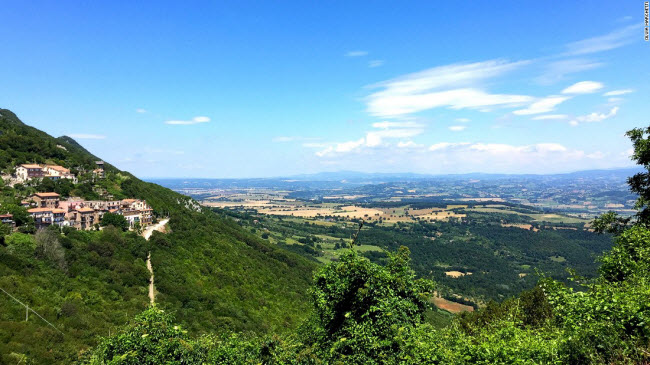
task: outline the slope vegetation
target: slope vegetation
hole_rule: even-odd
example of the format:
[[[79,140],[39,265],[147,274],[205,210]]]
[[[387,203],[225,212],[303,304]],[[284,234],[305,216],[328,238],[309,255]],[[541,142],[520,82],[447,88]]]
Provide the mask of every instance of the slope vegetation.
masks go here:
[[[301,321],[308,305],[306,295],[315,265],[300,256],[279,249],[246,232],[235,221],[222,219],[209,210],[202,209],[191,199],[155,184],[143,182],[131,174],[106,163],[106,178],[95,183],[71,184],[67,181],[9,186],[1,183],[0,209],[19,212],[20,199],[36,191],[50,188],[64,196],[80,196],[94,200],[107,193],[116,198],[144,198],[159,217],[170,217],[170,234],[154,233],[149,242],[134,233],[110,229],[83,232],[64,230],[63,234],[50,229],[35,234],[27,228],[7,236],[0,248],[0,287],[47,319],[57,330],[32,314],[25,322],[25,308],[7,295],[0,294],[0,363],[17,362],[24,358],[40,363],[68,363],[76,359],[80,352],[96,343],[98,334],[105,336],[115,331],[115,327],[148,306],[147,288],[148,278],[145,262],[149,250],[155,267],[158,308],[175,313],[180,323],[198,333],[230,330],[262,333],[290,328]],[[54,138],[21,122],[12,112],[0,108],[0,168],[5,176],[19,163],[58,163],[80,175],[91,172],[97,159],[69,137]]]

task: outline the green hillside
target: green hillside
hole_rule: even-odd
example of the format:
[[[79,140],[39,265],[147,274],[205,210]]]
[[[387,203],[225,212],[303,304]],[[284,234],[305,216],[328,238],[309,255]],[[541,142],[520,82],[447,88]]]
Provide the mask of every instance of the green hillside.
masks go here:
[[[233,220],[224,220],[212,212],[201,208],[189,198],[157,185],[145,182],[106,163],[106,179],[93,181],[91,173],[97,159],[69,137],[54,138],[21,122],[11,111],[0,109],[0,169],[4,176],[21,163],[60,164],[78,175],[79,183],[74,185],[68,181],[16,184],[13,188],[1,183],[0,209],[24,220],[18,232],[8,235],[0,246],[0,287],[50,321],[61,333],[33,315],[25,322],[25,308],[0,292],[0,363],[14,363],[24,356],[36,363],[71,363],[85,349],[96,344],[98,335],[106,336],[148,305],[147,289],[148,279],[145,263],[147,252],[151,252],[156,279],[157,307],[174,314],[181,324],[195,333],[216,332],[228,330],[262,333],[294,328],[304,318],[308,304],[306,297],[315,265],[302,257],[272,246],[242,229]],[[91,200],[104,197],[144,199],[151,205],[156,216],[170,216],[170,234],[155,233],[149,242],[134,233],[111,229],[81,232],[65,229],[63,234],[49,230],[35,234],[20,200],[37,191],[57,191],[63,196],[80,196]]]
[[[427,279],[417,279],[409,260],[409,249],[403,246],[388,255],[386,265],[374,264],[354,249],[347,249],[338,259],[317,270],[310,292],[312,314],[298,330],[277,336],[252,338],[236,334],[198,336],[175,325],[174,317],[152,306],[138,316],[116,334],[103,339],[99,346],[84,355],[81,364],[156,364],[161,363],[218,364],[650,364],[650,228],[650,141],[650,128],[628,132],[635,146],[634,158],[648,170],[629,179],[632,192],[640,194],[635,217],[621,217],[611,212],[593,221],[595,231],[615,234],[615,245],[599,259],[601,265],[595,278],[587,278],[572,274],[572,287],[549,277],[542,277],[534,288],[500,303],[491,303],[476,312],[466,312],[444,328],[437,328],[426,322],[426,314],[435,284]]]

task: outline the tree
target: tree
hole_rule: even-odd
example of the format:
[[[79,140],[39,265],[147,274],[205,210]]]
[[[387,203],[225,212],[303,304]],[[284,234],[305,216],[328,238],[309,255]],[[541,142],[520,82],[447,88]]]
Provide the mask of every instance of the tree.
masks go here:
[[[5,244],[5,236],[9,235],[11,232],[11,228],[10,226],[6,224],[0,223],[0,245],[4,246]]]
[[[66,270],[65,252],[59,241],[58,237],[59,235],[55,229],[59,228],[53,226],[52,228],[40,229],[35,235],[36,247],[35,251],[37,258],[46,259],[52,262],[55,266],[61,270]]]
[[[91,364],[103,364],[107,363],[118,364],[152,364],[175,363],[202,363],[205,359],[205,354],[193,350],[192,342],[187,335],[187,331],[182,330],[179,325],[173,325],[173,317],[154,307],[151,307],[136,317],[134,322],[127,326],[122,332],[115,336],[103,339],[97,348],[85,356],[80,363]]]
[[[388,359],[396,354],[394,339],[400,331],[411,328],[423,322],[425,312],[429,307],[429,301],[434,287],[431,281],[423,279],[415,279],[415,274],[409,266],[409,249],[403,246],[394,254],[390,254],[390,263],[385,267],[372,263],[352,250],[341,255],[340,262],[327,265],[316,274],[311,294],[321,338],[317,339],[314,348],[323,349],[323,356],[333,356],[332,362],[363,363],[372,359],[384,358]]]
[[[135,222],[133,226],[133,230],[138,234],[142,234],[143,230],[143,229],[142,225],[138,222]]]
[[[628,183],[632,192],[639,195],[635,205],[637,212],[633,217],[622,217],[614,212],[608,212],[596,218],[593,222],[593,226],[596,231],[600,233],[607,232],[619,235],[627,228],[631,225],[639,225],[645,227],[650,226],[650,126],[644,129],[640,128],[632,129],[625,134],[632,140],[634,152],[631,157],[637,164],[642,166],[646,171],[638,173],[628,179]]]
[[[105,213],[102,218],[101,222],[101,226],[105,227],[111,225],[124,231],[128,230],[129,226],[128,222],[125,217],[119,214],[109,213]]]

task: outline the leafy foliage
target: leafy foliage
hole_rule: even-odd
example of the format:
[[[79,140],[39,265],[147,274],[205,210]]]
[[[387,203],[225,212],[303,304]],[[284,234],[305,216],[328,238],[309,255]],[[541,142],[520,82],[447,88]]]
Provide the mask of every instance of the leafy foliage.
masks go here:
[[[111,225],[124,231],[128,230],[129,226],[128,222],[124,216],[120,214],[116,214],[108,212],[103,215],[101,222],[101,226],[107,226]]]

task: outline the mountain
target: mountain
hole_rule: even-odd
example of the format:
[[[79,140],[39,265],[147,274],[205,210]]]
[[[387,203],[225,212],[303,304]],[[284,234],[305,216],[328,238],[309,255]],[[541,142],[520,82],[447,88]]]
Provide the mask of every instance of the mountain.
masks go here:
[[[517,180],[560,181],[582,179],[615,179],[624,182],[629,177],[641,171],[638,167],[577,171],[576,172],[553,174],[503,174],[481,173],[451,174],[385,173],[368,173],[352,171],[324,172],[312,174],[305,174],[282,177],[258,178],[230,178],[226,179],[214,178],[151,178],[147,180],[173,189],[196,188],[239,188],[246,187],[296,189],[331,189],[370,184],[407,182],[446,181],[460,181],[474,179],[489,181],[494,180]]]
[[[229,330],[263,333],[293,328],[304,319],[307,306],[306,295],[315,265],[300,256],[272,246],[245,230],[233,220],[222,218],[209,210],[202,208],[192,199],[155,184],[142,181],[126,171],[122,171],[107,163],[105,179],[94,182],[89,179],[64,189],[63,182],[56,182],[53,189],[63,189],[63,195],[75,195],[96,198],[100,192],[106,192],[116,198],[134,198],[147,200],[158,217],[170,217],[168,234],[155,233],[149,241],[132,232],[123,232],[110,228],[100,232],[64,230],[64,234],[51,235],[46,231],[33,235],[26,229],[7,236],[0,248],[0,288],[6,292],[0,294],[0,363],[13,363],[24,356],[36,363],[69,363],[75,361],[82,352],[97,343],[99,335],[106,336],[148,306],[147,288],[149,275],[144,264],[149,251],[155,275],[157,308],[174,313],[182,326],[196,333],[217,332]],[[85,177],[94,169],[97,158],[68,136],[56,138],[25,124],[11,111],[0,108],[0,169],[5,176],[21,163],[59,164]],[[18,184],[11,187],[1,183],[0,210],[19,209],[20,200],[41,189],[43,185]],[[32,313],[25,322],[25,309],[8,295],[24,303],[53,325],[49,325]]]

